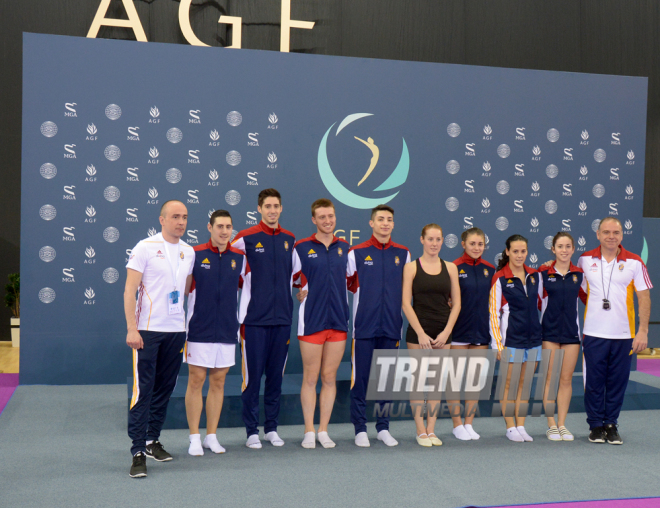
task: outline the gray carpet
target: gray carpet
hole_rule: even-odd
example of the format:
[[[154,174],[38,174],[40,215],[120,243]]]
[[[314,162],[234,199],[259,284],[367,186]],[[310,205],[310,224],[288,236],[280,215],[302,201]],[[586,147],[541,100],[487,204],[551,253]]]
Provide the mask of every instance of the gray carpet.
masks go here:
[[[168,463],[148,462],[148,479],[129,479],[130,443],[126,433],[125,385],[99,386],[20,386],[0,417],[0,507],[37,506],[98,507],[121,506],[197,507],[202,506],[261,507],[324,506],[414,506],[455,507],[469,505],[495,505],[576,500],[660,496],[657,427],[660,411],[628,411],[620,417],[620,430],[625,442],[623,446],[589,444],[584,414],[570,414],[567,424],[577,437],[575,443],[550,443],[545,437],[545,418],[528,418],[527,429],[536,439],[533,443],[514,444],[505,439],[502,418],[480,418],[474,425],[483,438],[479,441],[461,442],[452,437],[450,420],[441,420],[436,428],[445,445],[425,450],[415,443],[413,422],[394,422],[391,430],[401,445],[389,449],[375,439],[375,429],[370,425],[371,449],[358,449],[354,444],[351,424],[331,425],[331,435],[337,443],[335,450],[301,449],[302,426],[280,426],[280,434],[287,444],[278,449],[265,442],[262,451],[245,449],[243,428],[221,429],[218,436],[228,453],[218,456],[209,452],[203,457],[187,456],[187,430],[164,430],[161,440],[176,459]],[[646,377],[636,375],[641,383]]]

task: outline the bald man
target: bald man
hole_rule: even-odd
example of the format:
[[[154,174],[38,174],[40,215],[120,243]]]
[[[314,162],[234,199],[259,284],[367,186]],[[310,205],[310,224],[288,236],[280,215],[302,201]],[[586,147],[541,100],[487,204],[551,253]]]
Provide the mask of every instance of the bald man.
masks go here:
[[[189,293],[195,256],[193,248],[180,239],[186,230],[187,220],[187,209],[181,201],[168,201],[162,205],[159,219],[162,227],[161,233],[140,241],[132,250],[127,266],[127,277],[124,296],[124,307],[127,324],[126,344],[132,349],[134,383],[129,413],[128,434],[132,441],[131,451],[133,459],[129,475],[134,478],[147,477],[146,458],[150,457],[160,462],[173,460],[158,440],[165,418],[169,399],[175,386],[182,359],[181,353],[186,339],[185,316],[183,306],[184,295]]]

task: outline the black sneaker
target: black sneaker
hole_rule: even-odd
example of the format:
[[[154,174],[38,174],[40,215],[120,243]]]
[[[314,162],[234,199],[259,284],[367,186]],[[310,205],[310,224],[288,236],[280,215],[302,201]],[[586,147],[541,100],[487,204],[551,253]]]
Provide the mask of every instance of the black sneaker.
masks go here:
[[[134,478],[147,477],[146,455],[142,452],[138,452],[135,456],[134,454],[131,468],[129,474],[130,477]]]
[[[606,439],[609,444],[621,445],[623,442],[618,432],[616,424],[606,424],[604,428],[606,433]]]
[[[159,462],[168,461],[172,460],[172,456],[164,450],[163,445],[158,441],[154,441],[150,444],[146,445],[146,456],[154,459]]]
[[[595,443],[605,443],[607,436],[606,430],[603,426],[599,426],[592,429],[589,436],[589,441]]]

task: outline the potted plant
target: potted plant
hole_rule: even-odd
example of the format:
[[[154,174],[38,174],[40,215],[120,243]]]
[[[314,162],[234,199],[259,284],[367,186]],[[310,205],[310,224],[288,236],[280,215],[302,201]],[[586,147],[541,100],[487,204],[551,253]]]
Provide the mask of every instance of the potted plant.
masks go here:
[[[6,306],[11,309],[13,316],[11,320],[12,347],[20,347],[20,273],[15,273],[13,274],[9,274],[9,283],[5,287],[6,292],[5,299]]]

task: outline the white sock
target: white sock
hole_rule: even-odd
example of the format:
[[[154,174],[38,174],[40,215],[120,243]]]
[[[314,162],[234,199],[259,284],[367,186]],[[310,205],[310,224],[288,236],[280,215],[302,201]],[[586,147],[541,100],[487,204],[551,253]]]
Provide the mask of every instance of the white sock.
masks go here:
[[[203,443],[203,447],[209,449],[213,452],[217,454],[225,453],[227,451],[219,444],[216,434],[207,434]]]
[[[147,440],[146,443],[146,445],[149,445],[153,443],[155,441],[151,440]]]
[[[193,456],[203,456],[204,454],[200,437],[200,434],[191,434],[189,436],[190,444],[189,448],[188,453]]]
[[[517,430],[524,440],[524,441],[531,442],[533,441],[533,439],[526,431],[524,427],[525,426],[516,426]]]
[[[397,440],[390,434],[389,430],[383,430],[379,432],[378,433],[377,438],[385,444],[390,447],[395,446],[399,444]]]
[[[453,429],[453,435],[460,440],[464,440],[465,441],[470,440],[472,439],[470,435],[464,426],[465,425],[459,425]]]
[[[286,443],[280,438],[276,431],[272,431],[266,434],[265,435],[265,439],[269,441],[274,445],[272,446],[282,446]]]
[[[477,440],[481,437],[480,436],[479,434],[475,432],[471,424],[465,424],[464,427],[470,436],[472,440]]]
[[[366,432],[361,432],[355,435],[355,444],[360,447],[370,447],[370,443]]]
[[[516,442],[524,442],[523,438],[518,431],[516,427],[512,427],[507,429],[506,433],[506,437],[510,440]]]
[[[304,433],[304,437],[302,443],[302,447],[304,448],[311,449],[315,448],[315,433],[312,431]]]
[[[252,434],[254,435],[249,436],[246,442],[246,446],[249,448],[254,449],[261,449],[262,445],[258,435],[256,434]]]
[[[317,437],[318,440],[321,445],[325,448],[333,448],[336,446],[335,442],[330,439],[328,433],[328,432],[323,431],[325,432],[318,432]]]

